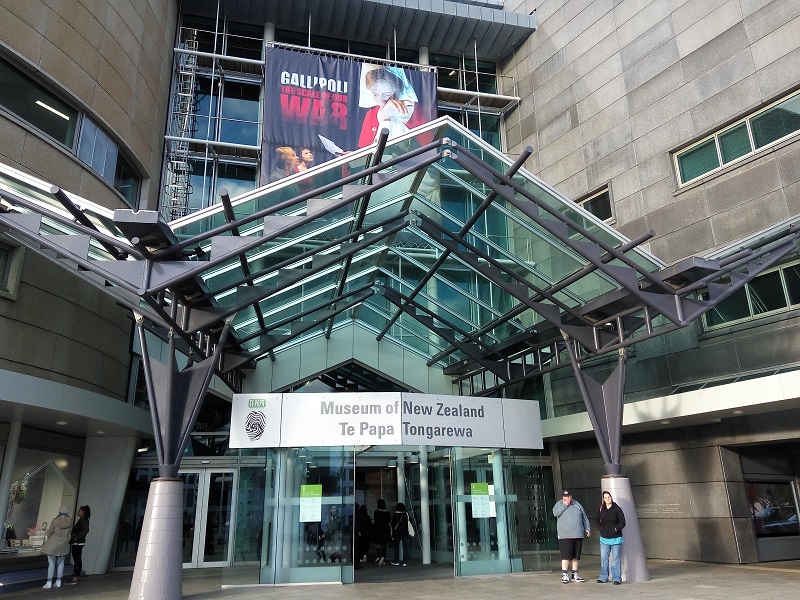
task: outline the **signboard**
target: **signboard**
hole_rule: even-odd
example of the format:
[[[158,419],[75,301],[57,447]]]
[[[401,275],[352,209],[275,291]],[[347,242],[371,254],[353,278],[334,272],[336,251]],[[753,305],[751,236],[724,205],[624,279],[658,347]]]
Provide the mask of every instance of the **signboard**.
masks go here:
[[[471,483],[472,507],[472,514],[473,518],[487,518],[491,517],[489,497],[489,483],[476,483]]]
[[[337,156],[372,144],[381,129],[387,128],[391,138],[436,118],[436,78],[434,73],[399,66],[363,62],[268,46],[265,53],[265,82],[263,108],[261,185],[290,175],[303,166],[298,160],[311,157],[309,166],[323,163]]]
[[[324,446],[401,445],[424,445],[493,448],[543,448],[538,401],[525,400],[400,393],[297,393],[293,394],[236,394],[233,398],[230,444],[232,448]]]
[[[300,489],[300,509],[299,522],[321,522],[322,490],[322,484],[301,484]]]

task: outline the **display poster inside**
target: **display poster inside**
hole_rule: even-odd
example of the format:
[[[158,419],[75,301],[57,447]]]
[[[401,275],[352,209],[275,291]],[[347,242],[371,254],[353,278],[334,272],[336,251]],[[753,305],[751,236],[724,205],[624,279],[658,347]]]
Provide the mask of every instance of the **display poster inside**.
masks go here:
[[[538,402],[529,400],[437,395],[398,392],[394,393],[332,393],[252,394],[235,394],[232,402],[230,448],[387,445],[425,445],[493,448],[542,448],[542,436]]]
[[[490,513],[489,490],[489,483],[471,482],[472,508],[472,514],[473,518],[488,518],[492,515]]]
[[[363,62],[267,46],[265,54],[265,80],[263,104],[261,185],[284,178],[298,171],[372,144],[382,129],[388,129],[391,138],[436,118],[436,74],[405,67]]]
[[[299,522],[321,522],[322,492],[322,484],[301,484],[300,489],[300,499]]]

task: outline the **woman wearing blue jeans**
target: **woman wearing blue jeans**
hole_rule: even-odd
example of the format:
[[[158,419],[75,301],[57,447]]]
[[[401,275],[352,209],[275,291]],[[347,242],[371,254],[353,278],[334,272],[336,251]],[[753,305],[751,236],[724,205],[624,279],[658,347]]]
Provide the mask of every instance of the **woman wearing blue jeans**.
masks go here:
[[[611,579],[615,585],[619,585],[621,581],[621,566],[620,551],[623,540],[622,531],[625,526],[625,518],[622,510],[613,500],[611,494],[605,490],[602,495],[602,501],[596,518],[600,532],[601,566],[597,581],[599,583],[606,583],[609,578],[609,565],[611,572]]]

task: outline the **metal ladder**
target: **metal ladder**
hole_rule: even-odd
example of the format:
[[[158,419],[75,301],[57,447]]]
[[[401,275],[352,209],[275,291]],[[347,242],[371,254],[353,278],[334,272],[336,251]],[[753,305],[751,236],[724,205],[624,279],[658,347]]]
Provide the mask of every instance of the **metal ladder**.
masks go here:
[[[197,105],[196,88],[197,54],[178,53],[177,68],[170,126],[171,135],[181,139],[167,141],[167,150],[168,158],[166,170],[166,181],[162,206],[162,214],[166,220],[173,220],[188,214],[189,198],[192,191],[190,180],[189,143],[187,139],[193,137],[198,127],[196,113]],[[188,30],[188,35],[181,45],[187,50],[198,51],[197,30]]]

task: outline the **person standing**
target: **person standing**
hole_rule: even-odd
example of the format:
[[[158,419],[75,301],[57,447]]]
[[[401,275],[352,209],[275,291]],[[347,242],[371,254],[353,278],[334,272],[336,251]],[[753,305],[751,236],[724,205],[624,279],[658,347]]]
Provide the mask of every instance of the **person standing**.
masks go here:
[[[406,556],[408,552],[408,517],[404,503],[398,502],[392,520],[392,536],[394,543],[394,559],[392,564],[396,566],[399,565],[406,566]]]
[[[622,531],[625,526],[625,517],[621,508],[616,504],[608,491],[602,491],[602,502],[598,511],[596,519],[600,533],[601,566],[597,581],[599,583],[607,583],[609,576],[609,565],[611,570],[611,579],[615,585],[619,585],[621,581],[621,562],[620,551],[623,540]]]
[[[73,576],[69,584],[73,585],[77,584],[82,570],[82,553],[86,538],[89,531],[89,522],[91,511],[88,505],[80,506],[77,512],[78,520],[75,524],[72,529],[70,542],[72,550],[73,572]]]
[[[391,533],[392,533],[391,518],[384,499],[379,499],[377,503],[377,509],[374,511],[371,537],[376,549],[377,558],[375,562],[381,567],[385,564],[387,552],[386,548],[389,542],[392,538]]]
[[[555,504],[552,511],[557,520],[557,533],[561,555],[562,573],[561,577],[562,583],[570,583],[569,569],[571,561],[573,583],[586,581],[578,575],[578,567],[581,554],[583,536],[590,537],[591,533],[589,520],[584,509],[578,501],[573,500],[572,493],[568,490],[563,490],[562,499]]]
[[[65,560],[70,550],[69,544],[72,527],[72,522],[69,516],[69,510],[66,505],[62,505],[57,516],[52,521],[46,535],[46,539],[41,549],[42,553],[48,556],[48,576],[43,588],[61,587]],[[56,578],[53,583],[54,574]]]

